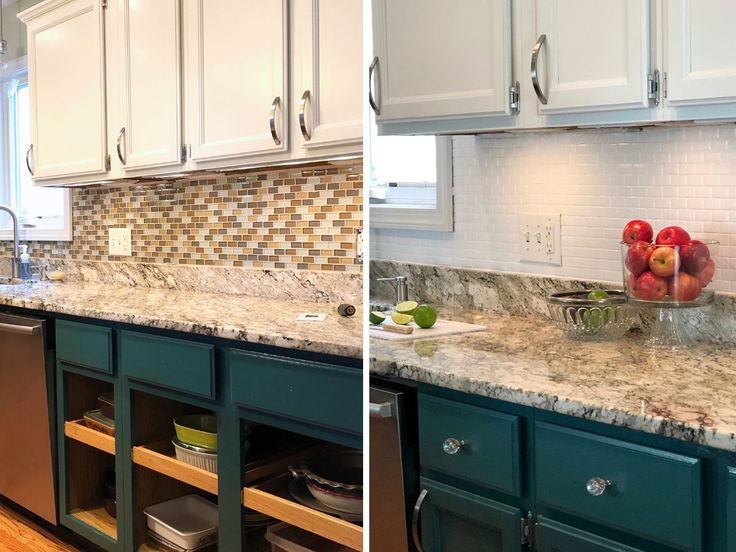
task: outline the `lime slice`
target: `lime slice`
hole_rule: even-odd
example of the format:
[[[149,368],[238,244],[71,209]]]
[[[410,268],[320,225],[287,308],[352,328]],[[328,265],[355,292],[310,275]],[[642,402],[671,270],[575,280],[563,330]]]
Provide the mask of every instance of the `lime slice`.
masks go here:
[[[599,300],[606,299],[610,296],[609,295],[606,291],[599,289],[594,289],[589,292],[588,296],[588,300]]]
[[[425,304],[417,307],[414,312],[414,319],[417,325],[421,328],[430,328],[437,322],[437,311],[431,306]]]
[[[387,316],[383,313],[378,311],[372,311],[369,315],[369,322],[372,324],[377,325],[383,323],[386,317]]]
[[[396,312],[403,314],[413,315],[414,311],[418,307],[418,303],[415,301],[403,301],[405,302],[398,303],[395,308]]]
[[[412,321],[413,317],[411,315],[397,312],[396,311],[392,313],[391,318],[393,322],[399,325],[405,325]]]

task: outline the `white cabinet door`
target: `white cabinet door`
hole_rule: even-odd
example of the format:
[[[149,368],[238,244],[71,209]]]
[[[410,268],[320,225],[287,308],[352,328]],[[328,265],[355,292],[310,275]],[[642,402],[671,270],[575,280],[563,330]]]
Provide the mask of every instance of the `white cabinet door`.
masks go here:
[[[543,114],[617,110],[647,107],[649,103],[647,89],[647,76],[650,64],[650,8],[648,0],[591,1],[587,0],[536,0],[537,32],[539,48],[538,67],[539,92],[538,111]],[[546,105],[541,99],[542,94],[547,97]]]
[[[27,24],[28,47],[29,85],[31,96],[31,123],[32,149],[29,158],[36,179],[77,177],[106,173],[107,156],[106,137],[105,36],[104,13],[100,0],[60,0],[39,4],[21,14],[21,20]]]
[[[287,0],[185,0],[187,62],[185,71],[188,85],[187,114],[190,133],[192,160],[198,162],[250,159],[254,156],[283,151],[287,148],[288,115],[287,80],[288,57],[287,38]]]
[[[181,94],[180,0],[157,0],[153,1],[122,0],[119,14],[123,86],[122,95],[122,121],[110,130],[117,135],[117,156],[126,171],[180,164],[182,139]]]
[[[295,156],[323,155],[327,148],[344,147],[345,151],[361,152],[363,129],[362,113],[363,85],[362,56],[362,0],[293,0],[291,4],[291,17],[293,37],[292,60],[294,75],[292,104],[297,129]]]
[[[377,59],[371,84],[380,113],[377,122],[400,121],[510,115],[509,98],[512,60],[511,43],[511,0],[465,0],[458,2],[443,0],[373,0],[373,49]]]
[[[736,101],[736,57],[733,52],[734,26],[736,19],[736,2],[729,0],[668,0],[664,2],[665,16],[664,50],[668,84],[667,103],[673,105],[731,102]]]

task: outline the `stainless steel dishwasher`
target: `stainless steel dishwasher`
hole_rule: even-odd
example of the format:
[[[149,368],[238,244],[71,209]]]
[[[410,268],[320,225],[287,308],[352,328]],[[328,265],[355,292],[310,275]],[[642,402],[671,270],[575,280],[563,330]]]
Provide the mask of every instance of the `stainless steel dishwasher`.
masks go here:
[[[0,313],[0,494],[51,523],[57,524],[53,454],[53,406],[53,372],[46,321],[36,318]]]

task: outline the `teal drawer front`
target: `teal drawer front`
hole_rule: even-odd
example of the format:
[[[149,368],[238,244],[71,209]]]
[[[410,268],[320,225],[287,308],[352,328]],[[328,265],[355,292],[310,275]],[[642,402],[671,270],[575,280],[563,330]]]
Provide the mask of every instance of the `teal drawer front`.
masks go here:
[[[520,446],[519,423],[518,417],[423,394],[419,394],[419,437],[421,466],[517,496],[521,494],[520,475]],[[444,445],[449,438],[465,443],[453,454],[447,454]]]
[[[121,355],[122,371],[127,377],[171,389],[209,398],[215,398],[214,347],[209,345],[133,332],[125,331],[121,333]]]
[[[643,552],[643,551],[597,536],[539,516],[537,520],[536,531],[537,552]]]
[[[727,545],[726,550],[736,550],[736,467],[728,467],[726,490],[727,494],[726,521],[727,531]]]
[[[288,418],[347,431],[358,435],[362,433],[362,374],[360,370],[315,362],[305,361],[272,355],[236,350],[230,350],[232,401],[241,406]]]
[[[421,506],[421,530],[423,549],[427,552],[517,552],[521,549],[521,511],[517,508],[445,485],[426,478],[420,478],[420,488],[427,493]]]
[[[537,423],[535,429],[537,502],[631,534],[665,544],[679,550],[698,552],[702,549],[702,480],[700,460],[544,423]],[[612,483],[597,497],[586,489],[587,481],[597,477]]]
[[[59,320],[56,323],[56,354],[58,359],[71,364],[106,373],[112,373],[113,369],[112,356],[112,329],[104,327],[88,324]]]

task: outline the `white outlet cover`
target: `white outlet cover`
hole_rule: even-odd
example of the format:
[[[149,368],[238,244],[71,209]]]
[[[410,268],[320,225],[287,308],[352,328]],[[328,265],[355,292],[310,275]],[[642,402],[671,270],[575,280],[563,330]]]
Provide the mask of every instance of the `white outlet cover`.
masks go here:
[[[519,221],[518,243],[519,247],[519,261],[524,262],[561,266],[561,214],[520,214]]]
[[[131,228],[109,228],[109,256],[130,256],[132,253],[132,245]]]

